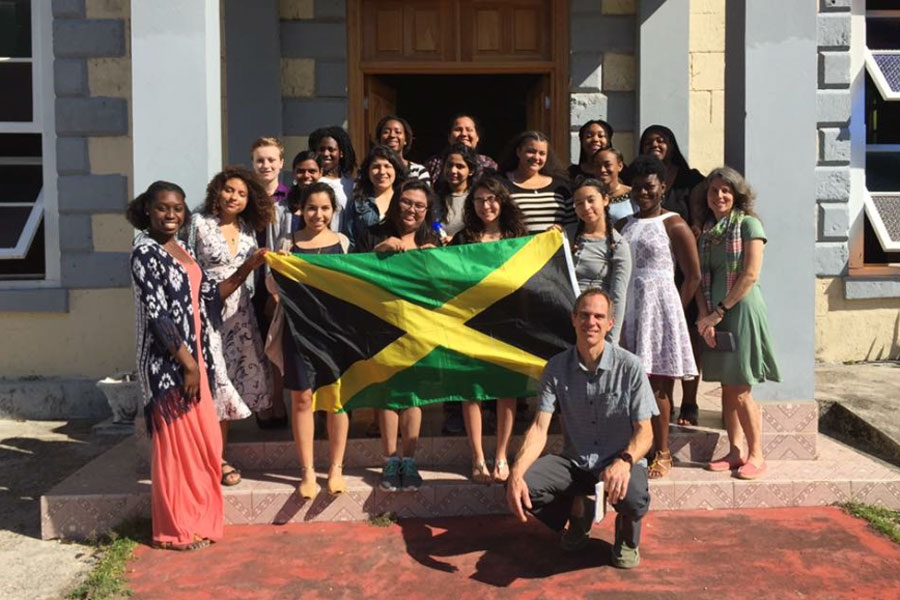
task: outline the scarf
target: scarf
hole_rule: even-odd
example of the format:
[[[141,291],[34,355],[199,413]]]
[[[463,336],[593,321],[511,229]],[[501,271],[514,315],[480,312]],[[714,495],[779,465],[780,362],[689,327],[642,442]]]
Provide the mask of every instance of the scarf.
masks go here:
[[[701,287],[705,298],[708,311],[713,311],[712,296],[712,282],[711,253],[713,245],[725,243],[726,261],[726,295],[730,292],[742,269],[742,248],[741,225],[745,215],[743,211],[735,209],[711,226],[707,225],[699,240],[699,248],[701,275]]]

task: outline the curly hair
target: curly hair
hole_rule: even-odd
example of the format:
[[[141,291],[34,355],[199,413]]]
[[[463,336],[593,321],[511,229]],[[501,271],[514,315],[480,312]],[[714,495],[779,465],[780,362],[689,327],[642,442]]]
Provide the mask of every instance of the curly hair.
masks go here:
[[[125,213],[126,220],[136,229],[143,231],[149,230],[150,220],[149,214],[152,204],[161,192],[173,192],[180,196],[185,205],[185,217],[182,227],[190,222],[191,213],[185,201],[186,197],[184,190],[177,184],[161,180],[152,183],[145,192],[140,194],[128,203]]]
[[[459,233],[460,241],[464,243],[472,243],[480,240],[485,228],[484,223],[475,211],[474,200],[475,192],[481,189],[487,190],[496,196],[500,203],[499,228],[503,239],[522,236],[527,234],[527,230],[521,210],[512,199],[507,188],[497,177],[487,176],[479,179],[471,186],[464,204],[463,219],[464,227]]]
[[[324,138],[332,138],[337,145],[341,156],[339,160],[338,167],[339,171],[338,176],[345,176],[352,177],[357,165],[357,157],[349,135],[341,126],[330,126],[314,130],[310,135],[308,141],[308,147],[310,151],[318,152],[319,145]]]
[[[402,163],[398,154],[388,147],[383,145],[377,145],[372,148],[369,153],[360,166],[358,179],[352,193],[354,200],[362,201],[370,197],[374,196],[374,187],[369,177],[369,170],[373,162],[379,158],[386,160],[392,165],[395,171],[395,179],[393,185],[395,192],[407,176],[407,170]]]
[[[498,173],[504,173],[513,172],[518,168],[519,160],[517,153],[518,149],[524,144],[529,141],[542,142],[547,144],[547,155],[545,163],[539,172],[540,174],[549,176],[564,177],[565,173],[551,146],[550,141],[547,135],[539,131],[533,130],[529,130],[521,133],[514,137],[509,143],[499,164]]]
[[[736,170],[726,165],[712,170],[701,185],[702,197],[704,201],[702,207],[703,223],[714,219],[713,215],[707,204],[706,199],[710,184],[715,180],[721,180],[731,188],[734,200],[733,209],[739,209],[747,215],[758,218],[755,212],[755,192],[740,173]]]
[[[413,143],[413,131],[409,123],[405,118],[390,114],[381,118],[376,126],[375,131],[376,138],[375,143],[378,144],[382,144],[381,139],[381,135],[382,131],[389,121],[397,121],[403,127],[406,139],[406,142],[404,146],[401,150],[401,155],[405,156],[411,148]]]
[[[263,231],[266,226],[274,221],[274,206],[272,201],[254,173],[243,167],[237,166],[227,166],[224,170],[214,176],[207,186],[206,195],[202,212],[209,215],[218,216],[219,212],[219,197],[227,181],[233,179],[239,179],[246,185],[248,193],[246,207],[238,217],[256,231]]]
[[[604,130],[607,140],[607,147],[600,150],[602,150],[611,147],[614,133],[613,127],[606,121],[598,119],[590,120],[583,124],[579,130],[578,135],[580,150],[579,158],[577,164],[582,164],[586,163],[588,158],[592,158],[596,155],[596,151],[592,157],[587,156],[583,146],[583,137],[586,130],[592,125],[598,125]]]
[[[583,188],[588,187],[595,188],[601,195],[605,195],[606,193],[604,184],[597,179],[590,177],[577,179],[572,190],[573,199],[577,191]],[[606,239],[610,249],[614,249],[616,246],[613,233],[613,225],[609,213],[609,202],[604,208],[605,229]],[[576,238],[582,234],[584,229],[584,222],[579,218],[575,234]]]

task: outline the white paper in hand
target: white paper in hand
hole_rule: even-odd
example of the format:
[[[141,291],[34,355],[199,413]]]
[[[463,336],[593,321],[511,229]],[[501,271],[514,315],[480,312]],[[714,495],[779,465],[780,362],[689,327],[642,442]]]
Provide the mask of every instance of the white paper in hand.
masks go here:
[[[606,501],[604,489],[604,483],[601,478],[595,485],[595,501],[594,522],[599,523],[604,519],[606,512]]]

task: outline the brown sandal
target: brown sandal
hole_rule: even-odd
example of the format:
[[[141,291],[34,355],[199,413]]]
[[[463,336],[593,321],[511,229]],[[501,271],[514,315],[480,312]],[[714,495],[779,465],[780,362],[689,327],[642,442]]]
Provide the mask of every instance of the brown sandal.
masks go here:
[[[200,538],[195,536],[194,541],[186,544],[176,544],[172,542],[153,542],[152,547],[156,549],[169,550],[182,552],[198,550],[209,546],[212,542],[207,538]]]
[[[669,450],[657,452],[648,469],[649,479],[659,479],[664,477],[669,473],[673,466],[673,459]]]
[[[222,471],[221,484],[224,486],[233,486],[239,484],[242,479],[240,470],[227,462],[222,462]],[[231,469],[226,471],[226,468],[230,468]]]

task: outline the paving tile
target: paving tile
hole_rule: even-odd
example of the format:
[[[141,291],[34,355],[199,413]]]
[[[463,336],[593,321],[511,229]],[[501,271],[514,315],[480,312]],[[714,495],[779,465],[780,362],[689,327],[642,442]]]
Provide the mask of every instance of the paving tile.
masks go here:
[[[851,495],[851,485],[849,481],[811,481],[804,482],[794,481],[792,486],[795,505],[804,507],[817,506],[823,506],[850,501]]]
[[[674,506],[675,510],[699,509],[713,509],[732,508],[734,504],[734,485],[732,481],[722,482],[710,482],[699,483],[674,483]]]
[[[251,496],[251,486],[247,485],[237,489],[241,484],[223,493],[224,515],[224,521],[226,525],[250,524],[254,523]]]
[[[243,442],[245,443],[227,444],[226,458],[235,466],[243,471],[247,471],[258,470],[266,468],[265,447],[265,443],[251,442]]]
[[[763,433],[817,433],[818,415],[818,407],[815,401],[788,403],[779,402],[775,403],[760,403],[763,427]]]
[[[463,465],[471,465],[471,454],[466,437],[454,436],[433,438],[430,455],[420,460],[421,464],[430,466]],[[487,437],[483,441],[485,455],[489,457],[493,455],[495,440]]]
[[[467,485],[456,485],[434,486],[434,501],[431,513],[435,516],[455,516],[503,513],[508,512],[505,500],[505,488],[501,485],[486,485],[471,484]]]
[[[705,463],[710,461],[721,437],[718,432],[701,431],[681,429],[678,433],[673,432],[670,436],[670,450],[676,459],[684,462]]]
[[[734,508],[770,508],[796,506],[791,482],[742,481],[734,481]]]
[[[264,443],[263,459],[262,464],[258,469],[268,470],[271,469],[298,469],[300,465],[299,459],[296,448],[293,442],[274,441]],[[316,466],[328,463],[327,444],[321,444],[318,439],[314,444],[314,454]]]
[[[649,489],[651,499],[650,506],[650,510],[673,510],[675,507],[675,484],[667,480],[655,480],[650,483]]]
[[[856,502],[874,505],[894,510],[900,510],[900,481],[896,481],[886,482],[867,482],[851,481],[852,500]]]
[[[790,434],[767,434],[762,435],[763,453],[767,460],[813,460],[817,457],[816,448],[818,435],[798,433]]]
[[[352,468],[381,466],[383,462],[383,458],[379,439],[350,439],[345,452],[344,468]]]

